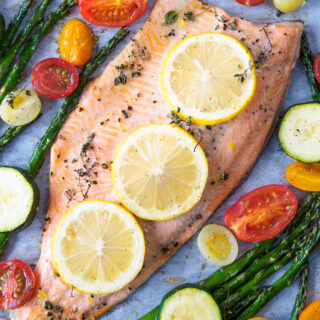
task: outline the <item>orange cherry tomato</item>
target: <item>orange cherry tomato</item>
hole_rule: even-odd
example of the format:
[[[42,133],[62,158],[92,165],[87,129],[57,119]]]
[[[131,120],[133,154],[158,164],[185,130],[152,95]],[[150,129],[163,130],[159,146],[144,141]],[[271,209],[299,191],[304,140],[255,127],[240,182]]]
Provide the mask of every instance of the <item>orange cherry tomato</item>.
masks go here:
[[[306,307],[302,312],[299,317],[299,320],[316,320],[320,319],[320,300],[317,300]]]
[[[82,66],[86,64],[89,60],[92,54],[93,46],[94,45],[92,35],[90,30],[87,25],[83,22],[77,19],[72,19],[67,22],[63,28],[61,32],[59,44],[62,59],[67,61],[76,66]]]
[[[317,163],[311,164],[302,163],[297,161],[290,165],[287,169],[286,173],[286,177],[289,183],[295,187],[302,190],[307,191],[320,191],[320,164]]]

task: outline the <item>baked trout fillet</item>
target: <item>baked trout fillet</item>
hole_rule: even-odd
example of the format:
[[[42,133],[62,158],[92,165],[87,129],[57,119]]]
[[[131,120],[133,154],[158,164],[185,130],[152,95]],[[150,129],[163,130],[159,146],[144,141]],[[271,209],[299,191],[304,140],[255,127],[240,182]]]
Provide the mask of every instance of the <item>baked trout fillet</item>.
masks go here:
[[[88,86],[77,109],[73,112],[63,127],[51,150],[50,187],[50,201],[43,235],[42,252],[35,271],[39,289],[37,295],[28,303],[17,311],[17,319],[22,320],[50,319],[44,307],[46,300],[63,308],[61,319],[95,319],[124,299],[141,285],[181,247],[202,226],[215,210],[239,184],[252,168],[271,134],[280,113],[290,81],[290,75],[298,57],[303,26],[302,22],[284,22],[266,25],[256,25],[240,18],[231,17],[221,9],[206,5],[197,0],[158,0],[147,22],[117,58],[106,67],[105,71]],[[160,74],[163,58],[171,47],[187,36],[205,32],[221,32],[241,40],[252,52],[257,68],[257,89],[253,99],[243,112],[235,118],[224,123],[213,126],[198,126],[192,125],[192,129],[200,128],[202,132],[201,145],[208,159],[209,169],[208,182],[200,202],[189,212],[172,220],[160,222],[138,220],[145,235],[146,243],[146,253],[144,267],[135,280],[122,290],[113,294],[92,296],[79,292],[64,284],[55,269],[51,257],[51,240],[57,223],[67,210],[85,198],[119,202],[111,181],[110,170],[115,152],[122,140],[139,126],[151,123],[169,122],[168,114],[170,110],[160,91]],[[192,12],[195,16],[195,20],[163,26],[165,14],[171,10],[177,10],[181,13]],[[84,173],[80,153],[89,136],[93,143],[87,151],[87,162],[91,163],[89,173]]]

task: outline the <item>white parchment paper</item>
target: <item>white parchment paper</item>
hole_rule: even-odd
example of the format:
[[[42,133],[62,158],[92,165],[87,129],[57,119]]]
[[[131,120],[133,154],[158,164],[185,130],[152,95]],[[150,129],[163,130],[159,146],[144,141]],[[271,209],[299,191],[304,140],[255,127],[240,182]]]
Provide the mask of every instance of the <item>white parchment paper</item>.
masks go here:
[[[137,319],[159,303],[163,295],[174,287],[173,283],[180,284],[187,282],[197,282],[212,273],[218,268],[209,263],[201,256],[196,244],[196,235],[144,285],[130,297],[107,314],[101,318],[105,320],[132,320]],[[249,8],[238,4],[233,0],[215,0],[215,5],[223,8],[230,14],[248,19],[255,22],[264,23],[282,20],[303,20],[314,52],[320,51],[320,0],[307,0],[307,4],[296,12],[276,17],[276,12],[270,0],[265,4],[255,8]],[[285,177],[285,169],[293,160],[286,156],[280,149],[276,135],[274,135],[269,145],[265,150],[249,177],[238,189],[215,213],[211,218],[209,223],[223,224],[223,215],[226,209],[237,200],[240,196],[257,187],[273,183],[287,184]],[[16,258],[21,259],[30,264],[36,264],[40,253],[41,232],[48,202],[48,184],[49,162],[47,157],[46,161],[37,178],[37,182],[41,190],[40,209],[32,225],[22,232],[12,236],[2,259]],[[0,154],[0,164],[24,167],[33,149],[43,134],[59,108],[61,101],[52,101],[41,98],[43,105],[43,116],[35,123],[31,125]],[[78,8],[74,8],[69,16],[58,24],[42,43],[26,69],[26,76],[20,86],[30,86],[30,76],[33,66],[39,61],[48,57],[56,56],[58,33],[61,29],[65,21],[73,17],[80,17]],[[259,314],[270,320],[284,320],[289,319],[297,290],[297,283],[284,291],[263,309]],[[293,104],[306,102],[311,100],[311,94],[306,80],[301,62],[299,62],[292,75],[292,82],[285,105],[285,109]],[[320,298],[320,281],[318,281],[320,264],[320,245],[310,258],[311,266],[311,275],[308,294],[308,303]],[[0,0],[0,11],[4,14],[7,21],[11,19],[22,0]],[[117,30],[93,27],[93,31],[99,38],[99,44],[104,44]],[[149,0],[148,13],[130,28],[133,35],[143,23],[156,0]],[[239,241],[240,249],[239,255],[246,251],[250,246],[246,243]],[[124,47],[125,43],[122,44],[99,71]],[[62,0],[54,0],[50,7],[51,11]],[[9,319],[7,314],[0,312],[0,319]],[[301,198],[304,194],[294,189],[295,194]],[[0,133],[7,127],[1,122]],[[280,276],[281,272],[272,277],[271,282]]]

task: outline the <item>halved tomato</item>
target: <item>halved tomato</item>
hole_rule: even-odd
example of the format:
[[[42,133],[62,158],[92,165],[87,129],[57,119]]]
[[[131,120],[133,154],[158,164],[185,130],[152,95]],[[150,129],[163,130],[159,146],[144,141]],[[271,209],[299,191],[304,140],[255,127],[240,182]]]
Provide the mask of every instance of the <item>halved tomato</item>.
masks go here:
[[[257,6],[265,2],[267,0],[236,0],[238,3],[249,6]]]
[[[31,82],[34,89],[38,94],[51,99],[56,99],[63,98],[68,96],[75,91],[78,86],[79,80],[79,75],[77,69],[70,63],[62,59],[58,58],[51,58],[40,61],[34,68],[31,77]]]
[[[126,26],[132,23],[142,16],[145,12],[147,8],[147,0],[79,0],[79,6],[80,12],[84,19],[88,21],[93,24],[108,27],[119,27]]]
[[[0,263],[0,309],[15,309],[20,307],[26,303],[32,296],[34,292],[35,288],[35,277],[33,272],[29,266],[24,262],[20,260],[8,260]]]
[[[285,228],[295,215],[298,208],[298,201],[296,197],[287,187],[280,185],[269,185],[254,190],[243,196],[232,206],[228,209],[224,216],[224,219],[227,226],[233,230],[239,239],[252,242],[255,241],[261,241],[272,238]]]
[[[318,53],[315,58],[314,64],[313,68],[315,76],[319,84],[320,84],[320,53]]]

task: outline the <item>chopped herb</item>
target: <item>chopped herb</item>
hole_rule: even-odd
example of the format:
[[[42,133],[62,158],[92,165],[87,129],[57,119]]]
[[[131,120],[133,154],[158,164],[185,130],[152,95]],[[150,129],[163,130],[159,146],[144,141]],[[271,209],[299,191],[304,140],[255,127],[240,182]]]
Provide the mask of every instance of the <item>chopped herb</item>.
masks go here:
[[[117,85],[121,84],[124,85],[127,83],[127,76],[125,74],[121,73],[120,74],[120,75],[114,79],[114,84]]]
[[[243,83],[247,78],[248,76],[248,72],[252,70],[254,68],[254,64],[253,66],[250,60],[249,62],[249,66],[246,70],[245,69],[243,73],[236,74],[233,76],[237,78],[239,83]]]
[[[30,90],[26,90],[26,95],[31,96],[31,94]]]
[[[53,308],[53,304],[51,302],[47,301],[45,301],[44,309],[45,308],[47,310],[52,310]]]
[[[190,21],[195,21],[196,16],[195,15],[193,12],[188,12],[184,13],[184,16]]]
[[[179,13],[175,10],[172,10],[168,11],[165,15],[163,24],[162,24],[163,26],[170,25],[177,22],[179,15]]]
[[[236,19],[234,19],[230,24],[230,28],[232,31],[237,30],[237,26],[238,27]]]
[[[133,78],[141,76],[141,72],[137,71],[133,72],[132,71],[131,77]]]
[[[219,30],[220,29],[220,25],[216,25],[215,30]]]

